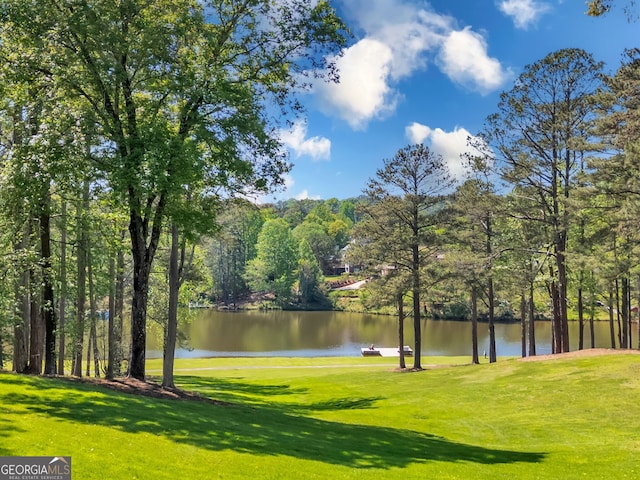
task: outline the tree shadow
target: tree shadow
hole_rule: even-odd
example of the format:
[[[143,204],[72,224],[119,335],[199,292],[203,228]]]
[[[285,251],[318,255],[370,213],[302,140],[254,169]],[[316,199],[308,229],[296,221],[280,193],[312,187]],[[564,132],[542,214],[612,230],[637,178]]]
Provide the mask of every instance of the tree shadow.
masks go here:
[[[176,382],[181,389],[188,391],[195,391],[212,399],[229,402],[233,402],[237,401],[255,403],[263,403],[259,401],[254,401],[253,397],[264,397],[300,394],[308,392],[308,388],[293,388],[289,385],[270,385],[241,382],[242,377],[222,378],[216,378],[192,376],[181,376],[176,378]]]
[[[355,425],[313,418],[300,414],[299,405],[290,406],[285,403],[249,405],[240,403],[228,406],[199,401],[172,401],[115,393],[102,388],[76,384],[73,389],[82,389],[82,395],[66,395],[51,391],[50,395],[41,391],[57,382],[51,381],[43,385],[34,393],[10,393],[0,396],[0,401],[9,411],[12,405],[18,405],[23,409],[67,421],[106,426],[130,433],[148,433],[164,437],[173,441],[215,451],[230,450],[258,455],[281,455],[356,468],[401,468],[411,464],[438,461],[492,464],[523,462],[540,462],[546,457],[544,453],[492,449],[450,441],[444,438],[409,430],[365,425]],[[340,399],[315,405],[315,409],[370,408],[375,399]]]

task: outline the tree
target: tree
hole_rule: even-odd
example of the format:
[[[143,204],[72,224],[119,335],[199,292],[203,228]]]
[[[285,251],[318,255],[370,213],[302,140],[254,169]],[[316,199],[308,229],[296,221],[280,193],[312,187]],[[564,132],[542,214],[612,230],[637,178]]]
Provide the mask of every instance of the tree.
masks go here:
[[[96,163],[111,187],[127,203],[133,263],[130,376],[145,379],[146,314],[149,278],[169,204],[176,195],[182,195],[184,185],[203,180],[211,192],[218,190],[266,189],[280,182],[280,175],[289,167],[281,156],[270,111],[277,104],[285,114],[300,108],[291,93],[310,84],[309,74],[337,78],[327,55],[344,44],[344,27],[326,1],[295,0],[290,2],[231,0],[194,1],[162,0],[153,2],[96,0],[90,3],[63,3],[51,0],[28,4],[19,0],[3,2],[1,6],[3,59],[13,70],[50,77],[57,93],[46,98],[49,102],[61,102],[81,116],[88,111],[95,119],[95,137],[104,140],[93,151],[102,153]],[[24,54],[35,50],[49,52],[47,60]],[[193,155],[193,148],[200,149],[200,155]]]
[[[407,146],[397,152],[393,158],[383,160],[384,165],[369,182],[364,191],[373,204],[363,212],[370,217],[366,224],[370,227],[360,234],[364,240],[372,243],[379,242],[383,245],[389,245],[389,239],[394,238],[394,245],[389,250],[388,260],[394,265],[401,266],[410,273],[413,308],[414,336],[414,369],[421,369],[421,301],[420,301],[422,270],[426,263],[434,260],[438,245],[437,241],[438,235],[436,227],[444,193],[451,189],[453,184],[446,165],[440,157],[421,144]],[[377,222],[387,216],[395,217],[395,221],[391,222],[393,234],[383,227],[390,222]]]
[[[550,54],[540,61],[526,67],[511,91],[502,94],[497,113],[488,118],[484,139],[495,150],[503,179],[512,185],[528,189],[536,199],[535,213],[539,212],[536,222],[543,222],[548,226],[555,261],[550,292],[554,309],[554,353],[569,351],[567,315],[567,265],[566,260],[571,212],[566,204],[575,186],[580,154],[590,149],[591,131],[596,114],[595,95],[602,86],[601,72],[602,64],[595,61],[590,54],[578,49],[565,49]]]
[[[309,304],[320,299],[320,295],[319,288],[322,277],[322,272],[320,266],[308,241],[303,238],[299,243],[298,283],[300,300],[304,304]]]
[[[249,284],[255,291],[269,292],[275,294],[277,303],[283,304],[290,300],[292,288],[297,276],[298,258],[298,246],[286,221],[282,219],[274,219],[265,222],[258,237],[256,258],[250,261],[246,270],[246,277]]]
[[[640,191],[637,180],[640,169],[640,116],[637,109],[637,104],[640,97],[638,90],[640,83],[640,48],[625,51],[621,65],[614,75],[606,79],[608,89],[603,95],[605,108],[598,122],[598,132],[604,140],[607,155],[603,155],[589,162],[594,171],[590,177],[591,181],[587,192],[600,203],[593,202],[594,207],[607,212],[606,220],[609,224],[606,233],[609,237],[609,245],[616,246],[615,250],[611,249],[613,267],[612,276],[621,282],[623,290],[621,308],[617,310],[622,312],[624,332],[621,336],[621,345],[630,345],[626,338],[631,335],[630,320],[631,301],[630,288],[631,276],[634,275],[640,252],[637,232],[638,208],[640,201]],[[640,326],[637,336],[640,340]]]
[[[323,273],[329,273],[332,259],[336,251],[336,245],[334,241],[324,228],[322,224],[308,221],[304,221],[292,230],[293,237],[299,242],[306,241],[313,253],[317,263],[321,266]]]
[[[611,11],[613,7],[617,4],[618,6],[624,2],[613,0],[588,0],[587,5],[588,7],[587,14],[594,17],[599,17],[604,15]],[[627,0],[626,4],[622,7],[629,20],[637,17],[637,13],[634,13],[636,9],[636,0]]]

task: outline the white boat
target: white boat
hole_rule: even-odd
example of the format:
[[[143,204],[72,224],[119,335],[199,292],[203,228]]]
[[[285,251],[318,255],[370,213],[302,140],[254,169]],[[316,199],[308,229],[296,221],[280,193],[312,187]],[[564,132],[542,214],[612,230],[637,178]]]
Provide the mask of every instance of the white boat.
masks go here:
[[[394,357],[399,357],[399,349],[396,347],[375,347],[373,344],[368,347],[361,348],[361,356],[371,356]],[[410,346],[406,345],[403,348],[403,352],[405,356],[413,356],[413,351]]]

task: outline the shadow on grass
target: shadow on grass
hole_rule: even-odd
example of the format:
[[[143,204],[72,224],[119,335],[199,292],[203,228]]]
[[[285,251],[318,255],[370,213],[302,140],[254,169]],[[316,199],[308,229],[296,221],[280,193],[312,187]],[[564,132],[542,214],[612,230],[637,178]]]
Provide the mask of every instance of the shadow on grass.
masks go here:
[[[176,377],[176,383],[179,388],[188,391],[196,391],[203,395],[212,399],[230,402],[253,402],[253,398],[249,399],[248,396],[253,397],[260,396],[264,397],[299,394],[305,393],[309,390],[306,388],[293,388],[288,385],[266,385],[241,382],[242,378],[238,377],[226,378],[216,378],[192,376],[182,376]],[[263,403],[259,399],[256,403]]]
[[[423,463],[431,461],[466,462],[489,464],[543,461],[545,454],[485,448],[451,441],[444,438],[412,431],[382,427],[348,424],[311,418],[298,413],[298,407],[285,404],[221,406],[199,401],[169,401],[114,393],[101,388],[79,385],[72,390],[66,383],[49,380],[32,393],[7,392],[0,396],[0,403],[8,409],[15,405],[34,413],[43,414],[69,422],[79,422],[116,428],[128,433],[148,433],[164,437],[173,441],[215,451],[230,450],[257,455],[282,455],[356,468],[401,468],[413,463]],[[350,399],[317,404],[318,409],[368,408],[375,399]]]
[[[210,399],[234,403],[241,403],[247,405],[273,405],[272,396],[278,396],[298,394],[308,392],[308,388],[292,388],[287,385],[263,385],[252,383],[243,383],[241,377],[229,378],[206,378],[195,376],[181,376],[176,379],[180,388],[189,391],[196,391]],[[297,403],[287,402],[280,405],[290,413],[294,411],[297,413],[304,412],[373,408],[375,401],[383,399],[380,397],[354,399],[342,398],[310,403]]]

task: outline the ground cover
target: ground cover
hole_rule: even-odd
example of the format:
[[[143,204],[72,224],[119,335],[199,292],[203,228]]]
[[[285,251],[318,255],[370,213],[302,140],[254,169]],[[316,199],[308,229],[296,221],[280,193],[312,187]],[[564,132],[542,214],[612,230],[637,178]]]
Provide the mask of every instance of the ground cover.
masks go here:
[[[177,380],[181,389],[198,393],[181,399],[156,398],[111,390],[99,385],[56,379],[0,374],[0,455],[72,455],[74,478],[91,479],[114,478],[265,479],[434,478],[455,479],[640,478],[640,420],[636,412],[640,396],[640,355],[591,355],[532,362],[501,358],[497,364],[463,365],[465,358],[424,358],[422,364],[431,366],[423,372],[399,373],[388,359],[334,358],[302,359],[205,359],[176,361]],[[150,361],[149,372],[160,369],[158,361]]]

